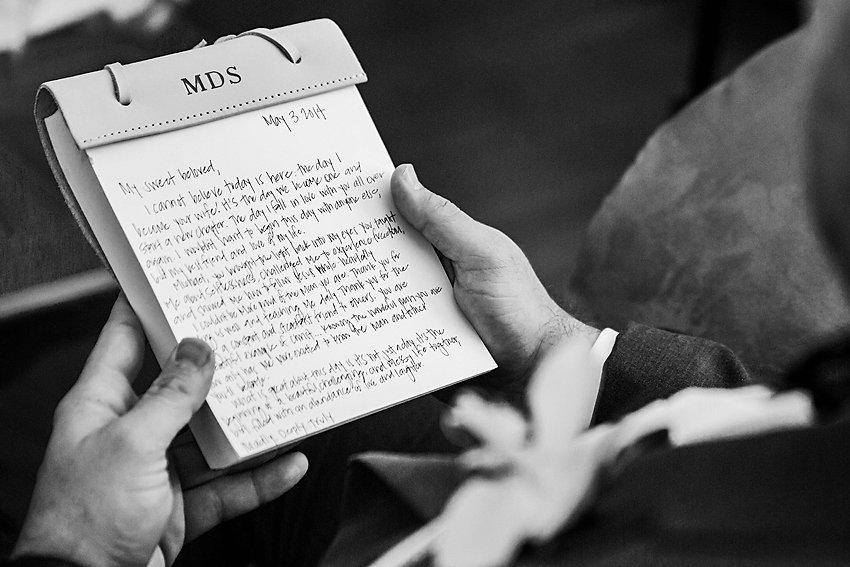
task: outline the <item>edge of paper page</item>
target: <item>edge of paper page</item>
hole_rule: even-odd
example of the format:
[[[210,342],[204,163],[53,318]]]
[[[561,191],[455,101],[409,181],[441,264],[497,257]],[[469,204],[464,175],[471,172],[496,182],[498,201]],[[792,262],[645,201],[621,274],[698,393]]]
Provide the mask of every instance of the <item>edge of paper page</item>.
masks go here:
[[[53,115],[44,118],[44,122],[50,137],[54,152],[73,194],[131,305],[139,318],[154,352],[161,365],[165,362],[176,344],[176,340],[158,303],[134,252],[127,239],[90,164],[87,152],[77,149],[60,108]]]
[[[310,438],[347,424],[412,401],[450,387],[456,386],[465,381],[470,380],[494,370],[499,367],[490,355],[493,365],[476,374],[464,377],[457,380],[397,401],[391,404],[383,406],[343,421],[329,425],[287,442],[241,458],[236,453],[229,443],[220,428],[216,428],[222,439],[221,443],[225,443],[232,453],[214,451],[209,454],[201,447],[202,452],[210,467],[217,470],[224,469],[259,457],[277,451],[284,451],[288,447],[295,448],[294,446]],[[215,418],[210,409],[206,405],[192,420],[199,419],[198,423],[203,431],[211,430],[205,426],[205,420],[209,419],[215,422]],[[204,409],[206,409],[205,417],[200,417]],[[210,448],[216,444],[210,437],[211,444]],[[196,439],[200,447],[201,442],[196,435]],[[196,429],[192,428],[193,435]]]
[[[84,151],[77,149],[60,108],[53,114],[44,118],[45,126],[50,137],[50,143],[73,194],[122,287],[125,294],[140,320],[160,366],[165,363],[176,344],[176,340],[138,262],[138,258],[127,240]],[[225,437],[206,402],[193,419],[190,427],[206,459],[224,467],[239,461],[235,451]]]

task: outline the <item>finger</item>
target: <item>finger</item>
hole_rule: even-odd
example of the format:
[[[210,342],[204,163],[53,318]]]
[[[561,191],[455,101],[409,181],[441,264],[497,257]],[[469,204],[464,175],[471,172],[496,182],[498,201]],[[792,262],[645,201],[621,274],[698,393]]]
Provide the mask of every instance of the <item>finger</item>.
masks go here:
[[[267,452],[242,462],[226,469],[210,469],[191,432],[185,430],[174,440],[169,449],[169,453],[173,461],[183,489],[188,490],[222,476],[230,475],[257,467],[281,455],[292,451],[298,443],[294,443],[273,451]]]
[[[185,524],[183,491],[176,471],[172,463],[169,463],[168,469],[169,481],[174,499],[171,507],[171,511],[157,548],[163,554],[163,562],[167,567],[174,563],[185,542]]]
[[[57,419],[62,420],[66,413],[77,415],[77,420],[101,422],[124,414],[132,407],[136,400],[130,384],[138,372],[143,361],[145,338],[138,319],[122,293],[118,298],[91,354],[86,363],[77,382],[57,409]],[[85,406],[85,411],[80,411],[81,406]],[[70,408],[71,412],[66,412],[64,408]]]
[[[391,189],[394,201],[399,211],[410,224],[420,231],[431,244],[450,260],[455,261],[464,258],[491,254],[491,249],[494,230],[474,220],[448,200],[426,189],[419,181],[412,166],[406,163],[396,168],[391,179]]]
[[[186,520],[186,541],[190,541],[223,521],[230,519],[255,509],[261,505],[277,498],[294,486],[305,475],[308,465],[306,457],[300,453],[290,453],[252,470],[233,475],[218,478],[184,493],[184,512]]]
[[[154,447],[165,450],[174,438],[201,406],[210,388],[214,369],[214,359],[211,348],[200,339],[188,338],[182,340],[171,356],[161,373],[136,405],[126,416],[126,425],[132,430],[144,432],[145,438]]]

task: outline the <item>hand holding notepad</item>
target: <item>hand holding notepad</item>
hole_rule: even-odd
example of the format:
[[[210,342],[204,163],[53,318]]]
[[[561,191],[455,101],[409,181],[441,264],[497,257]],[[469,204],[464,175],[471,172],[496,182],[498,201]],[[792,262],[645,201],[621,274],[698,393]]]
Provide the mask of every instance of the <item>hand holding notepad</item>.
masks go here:
[[[453,299],[450,283],[430,245],[396,211],[388,188],[393,166],[354,84],[366,79],[336,26],[327,21],[316,21],[242,38],[199,50],[48,84],[41,93],[38,107],[47,149],[73,208],[77,207],[142,321],[157,356],[163,361],[179,338],[195,335],[207,341],[216,351],[216,375],[205,408],[191,425],[210,466],[224,466],[492,369],[496,365]]]

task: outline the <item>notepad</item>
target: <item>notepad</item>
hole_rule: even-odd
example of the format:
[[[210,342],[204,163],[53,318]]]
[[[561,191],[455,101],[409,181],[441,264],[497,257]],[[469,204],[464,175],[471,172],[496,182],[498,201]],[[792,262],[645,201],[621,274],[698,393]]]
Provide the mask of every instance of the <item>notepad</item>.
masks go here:
[[[298,64],[281,61],[279,45],[268,47],[266,38],[250,36],[203,49],[206,67],[167,62],[174,79],[170,85],[183,107],[146,110],[135,127],[125,118],[98,118],[101,131],[73,132],[74,103],[63,106],[63,90],[77,92],[68,84],[49,90],[58,104],[42,104],[42,131],[61,184],[136,310],[161,363],[182,337],[201,337],[215,350],[216,371],[206,405],[190,424],[210,467],[221,468],[493,369],[495,364],[479,337],[455,303],[450,284],[432,247],[395,209],[389,187],[393,164],[354,83],[328,81],[316,90],[315,68],[307,83],[263,95],[261,84],[248,100],[238,86],[257,79],[237,56],[270,58],[284,73],[329,63],[319,61],[322,37],[339,43],[338,29],[325,19],[267,33],[301,56]],[[199,102],[190,125],[156,125],[186,112],[187,99],[213,93],[221,98],[213,108],[236,107],[223,118],[203,119],[210,108]],[[108,94],[117,105],[143,104],[142,94],[132,89],[137,78],[129,65]],[[355,69],[334,69],[343,79],[363,74]],[[208,76],[185,69],[222,69]],[[82,80],[77,88],[92,88]]]

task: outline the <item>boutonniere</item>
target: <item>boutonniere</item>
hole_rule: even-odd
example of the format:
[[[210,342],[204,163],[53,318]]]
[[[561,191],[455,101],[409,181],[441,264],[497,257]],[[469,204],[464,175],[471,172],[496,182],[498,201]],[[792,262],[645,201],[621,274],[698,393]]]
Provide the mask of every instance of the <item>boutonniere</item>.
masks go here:
[[[523,544],[545,542],[571,526],[592,505],[602,478],[625,450],[651,435],[664,431],[672,447],[703,441],[734,437],[812,424],[813,410],[809,396],[797,391],[777,394],[762,385],[729,390],[692,388],[655,402],[613,424],[604,424],[588,429],[577,416],[587,415],[579,405],[587,399],[588,392],[579,391],[583,383],[592,384],[592,367],[585,348],[564,343],[543,362],[531,381],[528,398],[529,417],[506,404],[488,402],[474,393],[461,394],[445,419],[448,425],[474,438],[478,444],[459,456],[460,464],[471,472],[470,478],[457,489],[440,516],[388,552],[373,567],[400,567],[429,554],[437,567],[498,567],[510,564]]]

